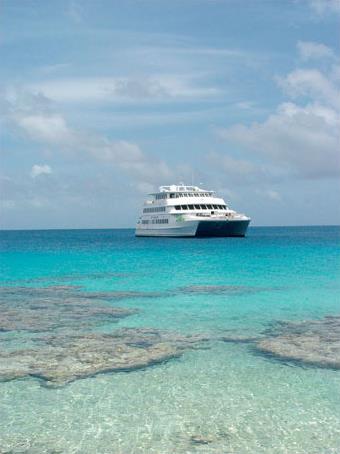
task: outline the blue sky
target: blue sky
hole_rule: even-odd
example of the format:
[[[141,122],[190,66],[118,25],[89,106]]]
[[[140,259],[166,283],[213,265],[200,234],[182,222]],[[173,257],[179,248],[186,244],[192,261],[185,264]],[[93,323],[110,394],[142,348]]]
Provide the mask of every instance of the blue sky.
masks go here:
[[[340,52],[340,0],[140,0],[112,1],[62,0],[51,2],[39,0],[3,0],[0,21],[1,228],[82,228],[134,226],[145,194],[164,184],[190,182],[218,191],[232,207],[251,216],[255,225],[340,224],[340,218]]]

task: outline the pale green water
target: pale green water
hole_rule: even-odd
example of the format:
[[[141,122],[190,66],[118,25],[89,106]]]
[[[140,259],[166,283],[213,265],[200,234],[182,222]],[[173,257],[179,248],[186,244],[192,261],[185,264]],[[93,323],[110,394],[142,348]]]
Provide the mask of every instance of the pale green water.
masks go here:
[[[37,379],[31,378],[0,383],[0,452],[125,453],[336,453],[340,452],[340,371],[288,364],[256,354],[249,345],[211,341],[204,350],[186,351],[182,357],[142,370],[125,373],[111,373],[80,380],[56,389],[46,389]],[[115,325],[108,324],[97,328],[108,331],[121,327],[149,327],[179,331],[185,334],[193,332],[216,335],[232,328],[241,334],[257,334],[271,322],[280,319],[299,320],[340,313],[340,250],[339,229],[334,227],[304,228],[253,228],[246,239],[135,239],[131,231],[2,232],[2,283],[7,286],[81,285],[86,290],[107,290],[160,292],[159,297],[123,299],[113,304],[141,309],[138,314],[127,317]],[[237,292],[184,292],[183,287],[192,285],[237,286]],[[192,444],[191,436],[200,436],[210,440],[208,444]],[[23,333],[15,332],[14,342],[23,342]]]

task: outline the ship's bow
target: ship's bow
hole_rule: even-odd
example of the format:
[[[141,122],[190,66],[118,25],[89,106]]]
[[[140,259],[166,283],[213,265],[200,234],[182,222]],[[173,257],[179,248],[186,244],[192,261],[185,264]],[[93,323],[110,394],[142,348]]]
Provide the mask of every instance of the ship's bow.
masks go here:
[[[249,218],[244,219],[236,220],[217,220],[211,221],[203,220],[199,222],[196,232],[196,237],[244,237],[247,231],[248,226],[250,222]]]

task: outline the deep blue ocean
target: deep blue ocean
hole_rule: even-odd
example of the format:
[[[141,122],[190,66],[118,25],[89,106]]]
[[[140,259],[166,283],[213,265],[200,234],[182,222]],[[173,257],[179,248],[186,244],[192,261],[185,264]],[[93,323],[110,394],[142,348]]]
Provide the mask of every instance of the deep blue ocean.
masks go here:
[[[42,289],[50,289],[50,295],[66,292],[101,292],[100,297],[89,300],[94,306],[103,300],[108,306],[139,310],[113,323],[109,320],[91,325],[90,331],[110,333],[125,327],[147,328],[185,335],[199,334],[211,338],[204,347],[187,350],[177,357],[135,370],[95,374],[50,388],[34,375],[4,377],[0,383],[0,453],[98,453],[102,454],[177,453],[251,453],[328,454],[340,452],[340,370],[307,365],[302,362],[286,361],[256,352],[252,343],[220,341],[228,333],[242,338],[260,336],[278,321],[319,320],[328,315],[340,315],[340,227],[251,227],[246,238],[213,238],[197,239],[135,238],[132,229],[107,230],[0,231],[1,251],[1,286],[5,292],[1,303],[5,308],[7,329],[0,328],[0,361],[18,371],[18,351],[35,348],[34,355],[39,355],[39,336],[60,332],[50,300],[46,297],[49,313],[45,329],[39,330],[39,317],[32,318],[32,310],[26,310]],[[75,323],[71,313],[63,337],[86,328]],[[14,301],[16,314],[10,313],[10,301]],[[9,359],[9,350],[17,353]]]

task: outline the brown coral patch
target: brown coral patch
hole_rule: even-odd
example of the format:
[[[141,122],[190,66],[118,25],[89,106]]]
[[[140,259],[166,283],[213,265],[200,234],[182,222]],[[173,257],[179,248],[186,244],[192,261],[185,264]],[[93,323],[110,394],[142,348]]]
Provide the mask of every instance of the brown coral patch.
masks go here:
[[[230,296],[234,295],[251,294],[271,290],[274,288],[254,287],[249,286],[227,285],[192,285],[188,286],[179,288],[179,292],[190,294],[202,294],[225,295],[230,295]]]
[[[279,359],[325,368],[340,369],[340,316],[328,316],[319,320],[308,320],[300,322],[279,322],[270,330],[266,331],[267,336],[255,344],[256,351],[271,355]]]
[[[78,379],[94,376],[100,373],[110,372],[131,371],[154,365],[182,355],[185,350],[198,348],[200,343],[209,339],[197,335],[189,336],[149,329],[141,329],[125,328],[109,334],[91,333],[85,334],[61,336],[48,336],[40,338],[35,348],[24,349],[8,352],[0,350],[0,377],[3,381],[27,377],[33,377],[40,378],[46,386],[53,386],[64,385]]]
[[[64,328],[69,328],[73,327],[79,329],[97,324],[109,322],[116,322],[120,319],[135,313],[135,309],[115,307],[109,305],[103,300],[98,299],[94,300],[83,296],[81,292],[77,292],[77,288],[70,286],[55,286],[51,287],[40,288],[20,287],[6,287],[0,289],[0,332],[5,332],[22,330],[33,332],[40,332]]]

